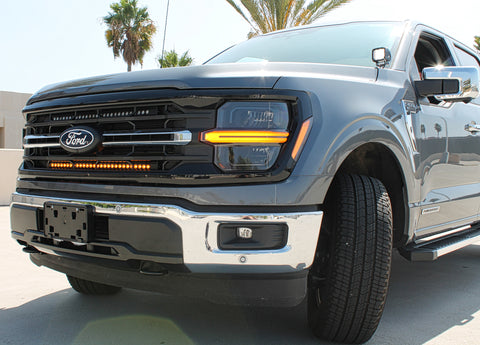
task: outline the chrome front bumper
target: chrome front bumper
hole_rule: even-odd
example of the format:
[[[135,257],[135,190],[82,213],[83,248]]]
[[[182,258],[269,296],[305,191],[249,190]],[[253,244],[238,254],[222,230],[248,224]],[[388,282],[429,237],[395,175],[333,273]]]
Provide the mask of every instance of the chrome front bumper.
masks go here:
[[[11,206],[20,205],[42,208],[47,201],[65,203],[94,205],[96,215],[117,215],[168,219],[178,225],[182,232],[183,263],[192,273],[285,273],[301,271],[311,266],[313,261],[323,215],[323,211],[282,213],[204,213],[194,212],[174,205],[170,205],[112,202],[93,200],[67,199],[44,197],[13,193]],[[218,225],[226,222],[256,222],[280,223],[288,225],[288,238],[286,246],[280,249],[272,250],[248,250],[235,251],[218,249],[217,236]],[[35,248],[42,251],[41,245],[34,244]],[[18,239],[18,233],[14,237]]]

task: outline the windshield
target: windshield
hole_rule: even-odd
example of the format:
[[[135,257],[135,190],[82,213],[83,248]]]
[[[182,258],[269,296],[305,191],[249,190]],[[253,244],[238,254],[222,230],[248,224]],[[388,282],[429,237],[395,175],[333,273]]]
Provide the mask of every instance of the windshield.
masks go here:
[[[372,59],[372,50],[379,47],[389,48],[393,57],[403,32],[404,23],[350,23],[348,24],[303,28],[295,30],[271,34],[254,38],[241,43],[226,50],[208,61],[207,64],[255,62],[267,61],[272,62],[297,62],[337,64],[363,66],[370,67],[376,66]]]

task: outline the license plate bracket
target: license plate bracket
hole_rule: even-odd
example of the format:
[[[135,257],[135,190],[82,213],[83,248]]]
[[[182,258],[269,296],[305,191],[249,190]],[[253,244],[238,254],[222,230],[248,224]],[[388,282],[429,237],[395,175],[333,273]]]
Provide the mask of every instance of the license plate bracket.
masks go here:
[[[44,205],[44,229],[46,237],[81,243],[89,243],[93,238],[92,224],[93,226],[93,206],[88,205],[47,202]]]

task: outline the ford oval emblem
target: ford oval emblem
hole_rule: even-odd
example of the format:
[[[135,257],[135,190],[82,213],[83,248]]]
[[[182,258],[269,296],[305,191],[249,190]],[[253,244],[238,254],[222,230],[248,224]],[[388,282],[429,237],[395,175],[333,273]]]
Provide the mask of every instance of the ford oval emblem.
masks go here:
[[[60,136],[60,145],[67,151],[75,153],[83,153],[91,151],[99,145],[101,141],[101,137],[94,129],[87,127],[75,127],[65,130]]]

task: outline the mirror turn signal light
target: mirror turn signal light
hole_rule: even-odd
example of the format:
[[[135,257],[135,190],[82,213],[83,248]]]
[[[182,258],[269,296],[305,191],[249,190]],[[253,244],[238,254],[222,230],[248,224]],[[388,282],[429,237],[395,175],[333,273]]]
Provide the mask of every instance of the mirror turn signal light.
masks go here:
[[[266,143],[271,144],[281,144],[287,141],[289,133],[285,131],[248,130],[214,130],[216,129],[207,131],[201,133],[201,141],[216,144],[262,144]]]

